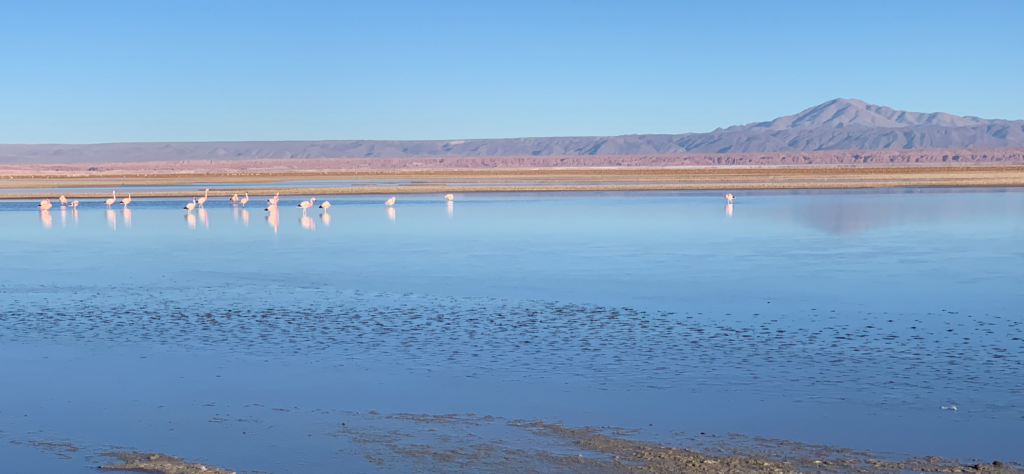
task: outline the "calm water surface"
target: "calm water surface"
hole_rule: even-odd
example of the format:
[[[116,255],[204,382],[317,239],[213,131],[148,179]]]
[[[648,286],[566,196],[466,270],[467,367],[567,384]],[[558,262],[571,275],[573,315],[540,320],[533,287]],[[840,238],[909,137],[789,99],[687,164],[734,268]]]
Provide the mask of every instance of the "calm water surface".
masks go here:
[[[86,472],[94,463],[78,454],[36,448],[31,441],[66,440],[91,450],[114,445],[186,455],[239,469],[281,472],[377,472],[353,443],[329,434],[341,413],[467,413],[641,429],[641,438],[667,441],[680,433],[734,433],[920,455],[1024,461],[1024,350],[1020,279],[1024,265],[1024,192],[994,189],[745,193],[728,209],[718,193],[465,194],[450,205],[435,195],[404,196],[389,210],[378,196],[320,196],[333,204],[328,212],[295,208],[298,199],[282,199],[280,213],[271,216],[257,204],[243,210],[219,200],[187,215],[182,200],[135,199],[128,210],[85,201],[76,212],[58,206],[43,214],[29,201],[0,201],[0,395],[0,434],[16,443],[0,443],[0,458],[62,472]]]

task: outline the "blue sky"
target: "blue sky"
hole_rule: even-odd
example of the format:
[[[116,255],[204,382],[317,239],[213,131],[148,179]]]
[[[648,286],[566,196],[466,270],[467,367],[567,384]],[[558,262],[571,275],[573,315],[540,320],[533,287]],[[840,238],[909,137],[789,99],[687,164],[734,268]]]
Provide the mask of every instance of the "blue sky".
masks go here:
[[[199,1],[7,2],[0,17],[0,143],[91,143],[95,142],[327,139],[432,139],[696,132],[787,115],[836,97],[856,98],[901,109],[1016,119],[1024,119],[1024,35],[1020,30],[1024,1],[935,1],[809,1],[691,2],[673,1],[259,2]]]

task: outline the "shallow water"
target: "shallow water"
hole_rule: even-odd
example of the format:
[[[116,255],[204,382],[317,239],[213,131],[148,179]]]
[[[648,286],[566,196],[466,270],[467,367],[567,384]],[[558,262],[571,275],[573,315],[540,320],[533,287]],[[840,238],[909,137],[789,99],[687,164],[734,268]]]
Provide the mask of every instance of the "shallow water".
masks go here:
[[[717,192],[461,194],[451,206],[437,196],[401,196],[390,212],[377,196],[328,196],[330,212],[294,208],[298,199],[283,199],[276,217],[253,205],[245,210],[212,200],[203,211],[184,212],[182,200],[135,199],[129,211],[85,200],[77,211],[56,207],[44,215],[29,201],[0,201],[0,380],[10,381],[0,393],[0,435],[22,444],[0,443],[0,458],[55,462],[71,473],[91,462],[75,454],[29,448],[25,440],[68,440],[91,449],[114,444],[191,456],[237,469],[279,472],[334,472],[339,462],[352,472],[376,472],[355,443],[333,436],[339,422],[317,412],[472,413],[508,418],[562,420],[568,424],[641,428],[640,438],[664,440],[681,432],[737,433],[900,453],[1023,462],[1018,440],[1024,439],[1024,326],[1020,312],[1024,194],[1013,189],[780,192],[747,192],[728,208]]]

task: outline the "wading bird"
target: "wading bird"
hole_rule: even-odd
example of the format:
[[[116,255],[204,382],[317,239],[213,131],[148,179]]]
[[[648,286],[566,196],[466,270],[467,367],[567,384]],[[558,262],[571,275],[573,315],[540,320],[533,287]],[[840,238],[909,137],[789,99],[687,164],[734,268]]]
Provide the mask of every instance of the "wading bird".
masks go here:
[[[311,207],[316,200],[314,196],[308,201],[304,201],[298,204],[298,207],[303,209],[303,213],[305,216],[305,212],[307,208]]]
[[[732,203],[734,199],[734,195],[730,193],[729,193],[724,196],[728,203]]]
[[[448,201],[453,201],[454,197],[454,195],[452,194],[447,194],[443,197]]]
[[[123,204],[126,208],[128,205],[132,200],[130,193],[129,193],[127,198],[122,199],[119,203]]]
[[[244,207],[247,202],[249,201],[249,197],[247,193],[245,193],[244,197],[238,200],[239,204],[240,204]]]
[[[38,208],[41,210],[45,211],[51,208],[53,206],[52,205],[49,199],[44,199],[39,203]]]
[[[206,189],[203,197],[199,198],[196,202],[199,207],[203,207],[203,204],[207,201],[208,197],[208,193],[209,189]]]
[[[58,199],[59,201],[62,205],[66,205],[68,202],[65,196],[63,195],[64,194],[60,195]]]
[[[270,199],[267,200],[267,203],[272,205],[276,205],[279,201],[279,193],[276,193],[274,197]]]
[[[320,209],[324,209],[325,211],[331,207],[331,205],[328,201],[324,201],[319,207]]]
[[[197,203],[196,197],[195,199],[194,197],[192,202],[185,205],[184,208],[185,210],[189,211],[189,213],[196,207]]]
[[[104,201],[108,208],[113,204],[116,202],[116,191],[113,191],[112,194],[113,197],[108,199]]]
[[[229,198],[229,202],[230,202],[234,203],[239,201],[239,197],[237,194],[233,194],[231,198]]]
[[[77,208],[79,201],[75,200],[70,203],[70,206],[73,208]]]
[[[395,203],[396,199],[395,197],[391,197],[391,198],[384,202],[386,206],[391,206]]]

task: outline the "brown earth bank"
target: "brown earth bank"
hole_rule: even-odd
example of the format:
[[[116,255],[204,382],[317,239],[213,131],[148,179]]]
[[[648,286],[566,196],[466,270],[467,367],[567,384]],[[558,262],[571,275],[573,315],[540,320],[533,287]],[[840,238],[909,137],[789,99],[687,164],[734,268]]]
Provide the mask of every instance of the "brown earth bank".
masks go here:
[[[948,148],[944,149],[882,150],[850,150],[756,153],[691,153],[669,154],[528,156],[459,156],[380,158],[371,157],[247,158],[217,157],[207,159],[157,160],[139,160],[103,161],[100,155],[87,161],[53,159],[28,162],[0,162],[0,177],[31,175],[157,173],[240,173],[352,171],[430,170],[627,167],[632,168],[699,167],[824,166],[911,166],[1024,165],[1024,148]]]
[[[1024,165],[1017,166],[785,167],[649,168],[565,168],[465,170],[304,171],[217,173],[119,173],[107,172],[76,174],[29,174],[3,177],[0,181],[0,199],[53,199],[59,194],[66,194],[69,199],[108,198],[110,187],[133,186],[132,197],[190,197],[196,195],[206,183],[220,185],[209,192],[212,197],[224,197],[247,192],[254,196],[280,194],[289,195],[452,193],[493,192],[731,190],[770,189],[843,189],[901,187],[1024,187]],[[159,189],[158,186],[181,186],[181,189]],[[346,180],[341,183],[324,183],[325,180]],[[254,183],[263,184],[257,188],[249,187]]]

